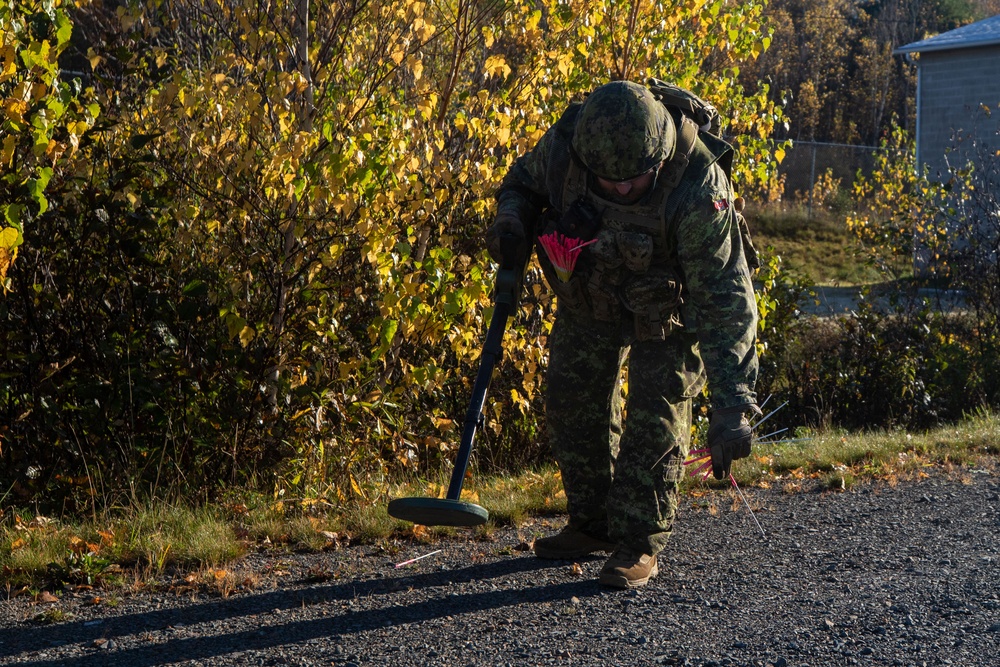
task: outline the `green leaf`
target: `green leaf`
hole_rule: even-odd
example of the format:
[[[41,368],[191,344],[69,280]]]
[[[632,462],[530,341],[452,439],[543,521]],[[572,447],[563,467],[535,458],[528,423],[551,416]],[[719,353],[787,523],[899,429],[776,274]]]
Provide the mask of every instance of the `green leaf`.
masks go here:
[[[19,230],[22,229],[21,224],[21,219],[24,207],[22,204],[10,204],[5,207],[4,213],[4,217],[8,224]]]
[[[372,356],[372,361],[379,359],[389,348],[392,343],[398,328],[398,321],[393,319],[387,319],[382,322],[380,329],[379,338],[380,343],[379,347]]]

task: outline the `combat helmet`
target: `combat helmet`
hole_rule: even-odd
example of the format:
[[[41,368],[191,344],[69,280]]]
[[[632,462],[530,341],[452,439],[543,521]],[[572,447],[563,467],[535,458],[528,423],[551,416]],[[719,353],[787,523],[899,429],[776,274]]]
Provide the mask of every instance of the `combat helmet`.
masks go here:
[[[646,87],[627,81],[615,81],[596,88],[588,97],[580,110],[571,145],[576,156],[590,172],[609,180],[620,181],[632,178],[649,170],[672,155],[676,140],[676,128],[668,112]]]

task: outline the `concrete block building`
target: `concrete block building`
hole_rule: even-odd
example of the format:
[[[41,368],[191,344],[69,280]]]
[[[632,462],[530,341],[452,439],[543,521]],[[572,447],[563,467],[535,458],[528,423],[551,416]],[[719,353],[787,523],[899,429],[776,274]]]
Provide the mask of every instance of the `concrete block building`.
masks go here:
[[[955,134],[975,133],[977,140],[989,145],[998,143],[996,134],[1000,123],[1000,14],[975,23],[897,48],[894,53],[903,55],[916,63],[918,74],[916,98],[916,147],[918,164],[927,165],[931,176],[945,173],[945,151],[953,145]],[[983,105],[992,110],[992,117],[988,117],[980,110]],[[949,158],[954,166],[956,155]]]

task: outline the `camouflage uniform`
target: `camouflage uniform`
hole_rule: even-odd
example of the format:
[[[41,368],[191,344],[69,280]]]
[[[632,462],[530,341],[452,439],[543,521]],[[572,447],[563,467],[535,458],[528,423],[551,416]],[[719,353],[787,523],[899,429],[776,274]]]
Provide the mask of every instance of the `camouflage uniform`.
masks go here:
[[[599,196],[581,165],[589,151],[615,151],[621,134],[608,127],[608,145],[580,146],[572,142],[582,106],[574,103],[531,151],[516,162],[498,190],[498,219],[506,215],[521,220],[530,239],[544,233],[580,199],[601,213],[597,241],[582,252],[568,284],[558,280],[542,247],[536,252],[559,302],[550,342],[546,397],[547,432],[564,481],[572,527],[644,553],[655,554],[662,550],[671,532],[691,429],[691,401],[711,378],[711,396],[714,409],[752,405],[758,365],[755,351],[756,307],[730,182],[721,162],[732,158],[730,145],[710,135],[700,133],[685,161],[674,157],[662,169],[650,193],[634,205],[615,205]],[[628,404],[624,407],[621,392],[622,368],[627,362]],[[622,181],[640,172],[601,175]],[[678,129],[685,120],[675,111],[671,120]],[[636,288],[642,305],[627,303]]]

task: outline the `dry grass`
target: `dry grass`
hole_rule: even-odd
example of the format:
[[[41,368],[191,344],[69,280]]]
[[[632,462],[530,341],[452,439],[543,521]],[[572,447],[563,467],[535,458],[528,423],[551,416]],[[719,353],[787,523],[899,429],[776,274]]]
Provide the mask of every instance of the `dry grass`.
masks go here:
[[[952,469],[976,468],[995,464],[1000,448],[1000,416],[980,411],[959,424],[936,428],[923,433],[887,432],[855,433],[832,432],[820,433],[800,432],[794,437],[768,445],[756,446],[753,457],[734,465],[734,475],[741,481],[766,486],[777,484],[789,492],[801,490],[806,482],[812,481],[832,490],[843,490],[860,480],[875,479],[894,483],[898,480],[922,476],[930,467],[946,467]]]
[[[22,513],[4,516],[0,528],[0,586],[8,595],[86,586],[98,591],[104,599],[114,599],[114,589],[165,585],[178,594],[229,596],[234,591],[257,586],[258,576],[239,568],[240,557],[251,549],[318,551],[357,542],[393,544],[401,537],[431,543],[459,529],[417,527],[389,517],[385,509],[389,498],[411,496],[443,497],[447,480],[446,470],[436,480],[416,480],[366,492],[371,500],[335,504],[318,499],[277,500],[247,494],[245,500],[202,509],[160,505],[137,508],[92,522],[70,523]],[[756,446],[753,457],[736,462],[733,473],[740,484],[779,488],[789,494],[819,488],[844,491],[860,480],[877,479],[891,484],[925,475],[930,467],[944,467],[957,472],[995,465],[1000,452],[1000,416],[980,411],[958,424],[921,433],[881,432],[851,434],[838,432],[803,432],[777,443]],[[504,478],[470,479],[462,499],[487,507],[492,519],[476,533],[485,537],[499,525],[520,525],[531,516],[565,512],[565,498],[557,469],[549,467]],[[721,483],[687,482],[684,492],[704,499],[709,510],[718,509],[710,488]]]

